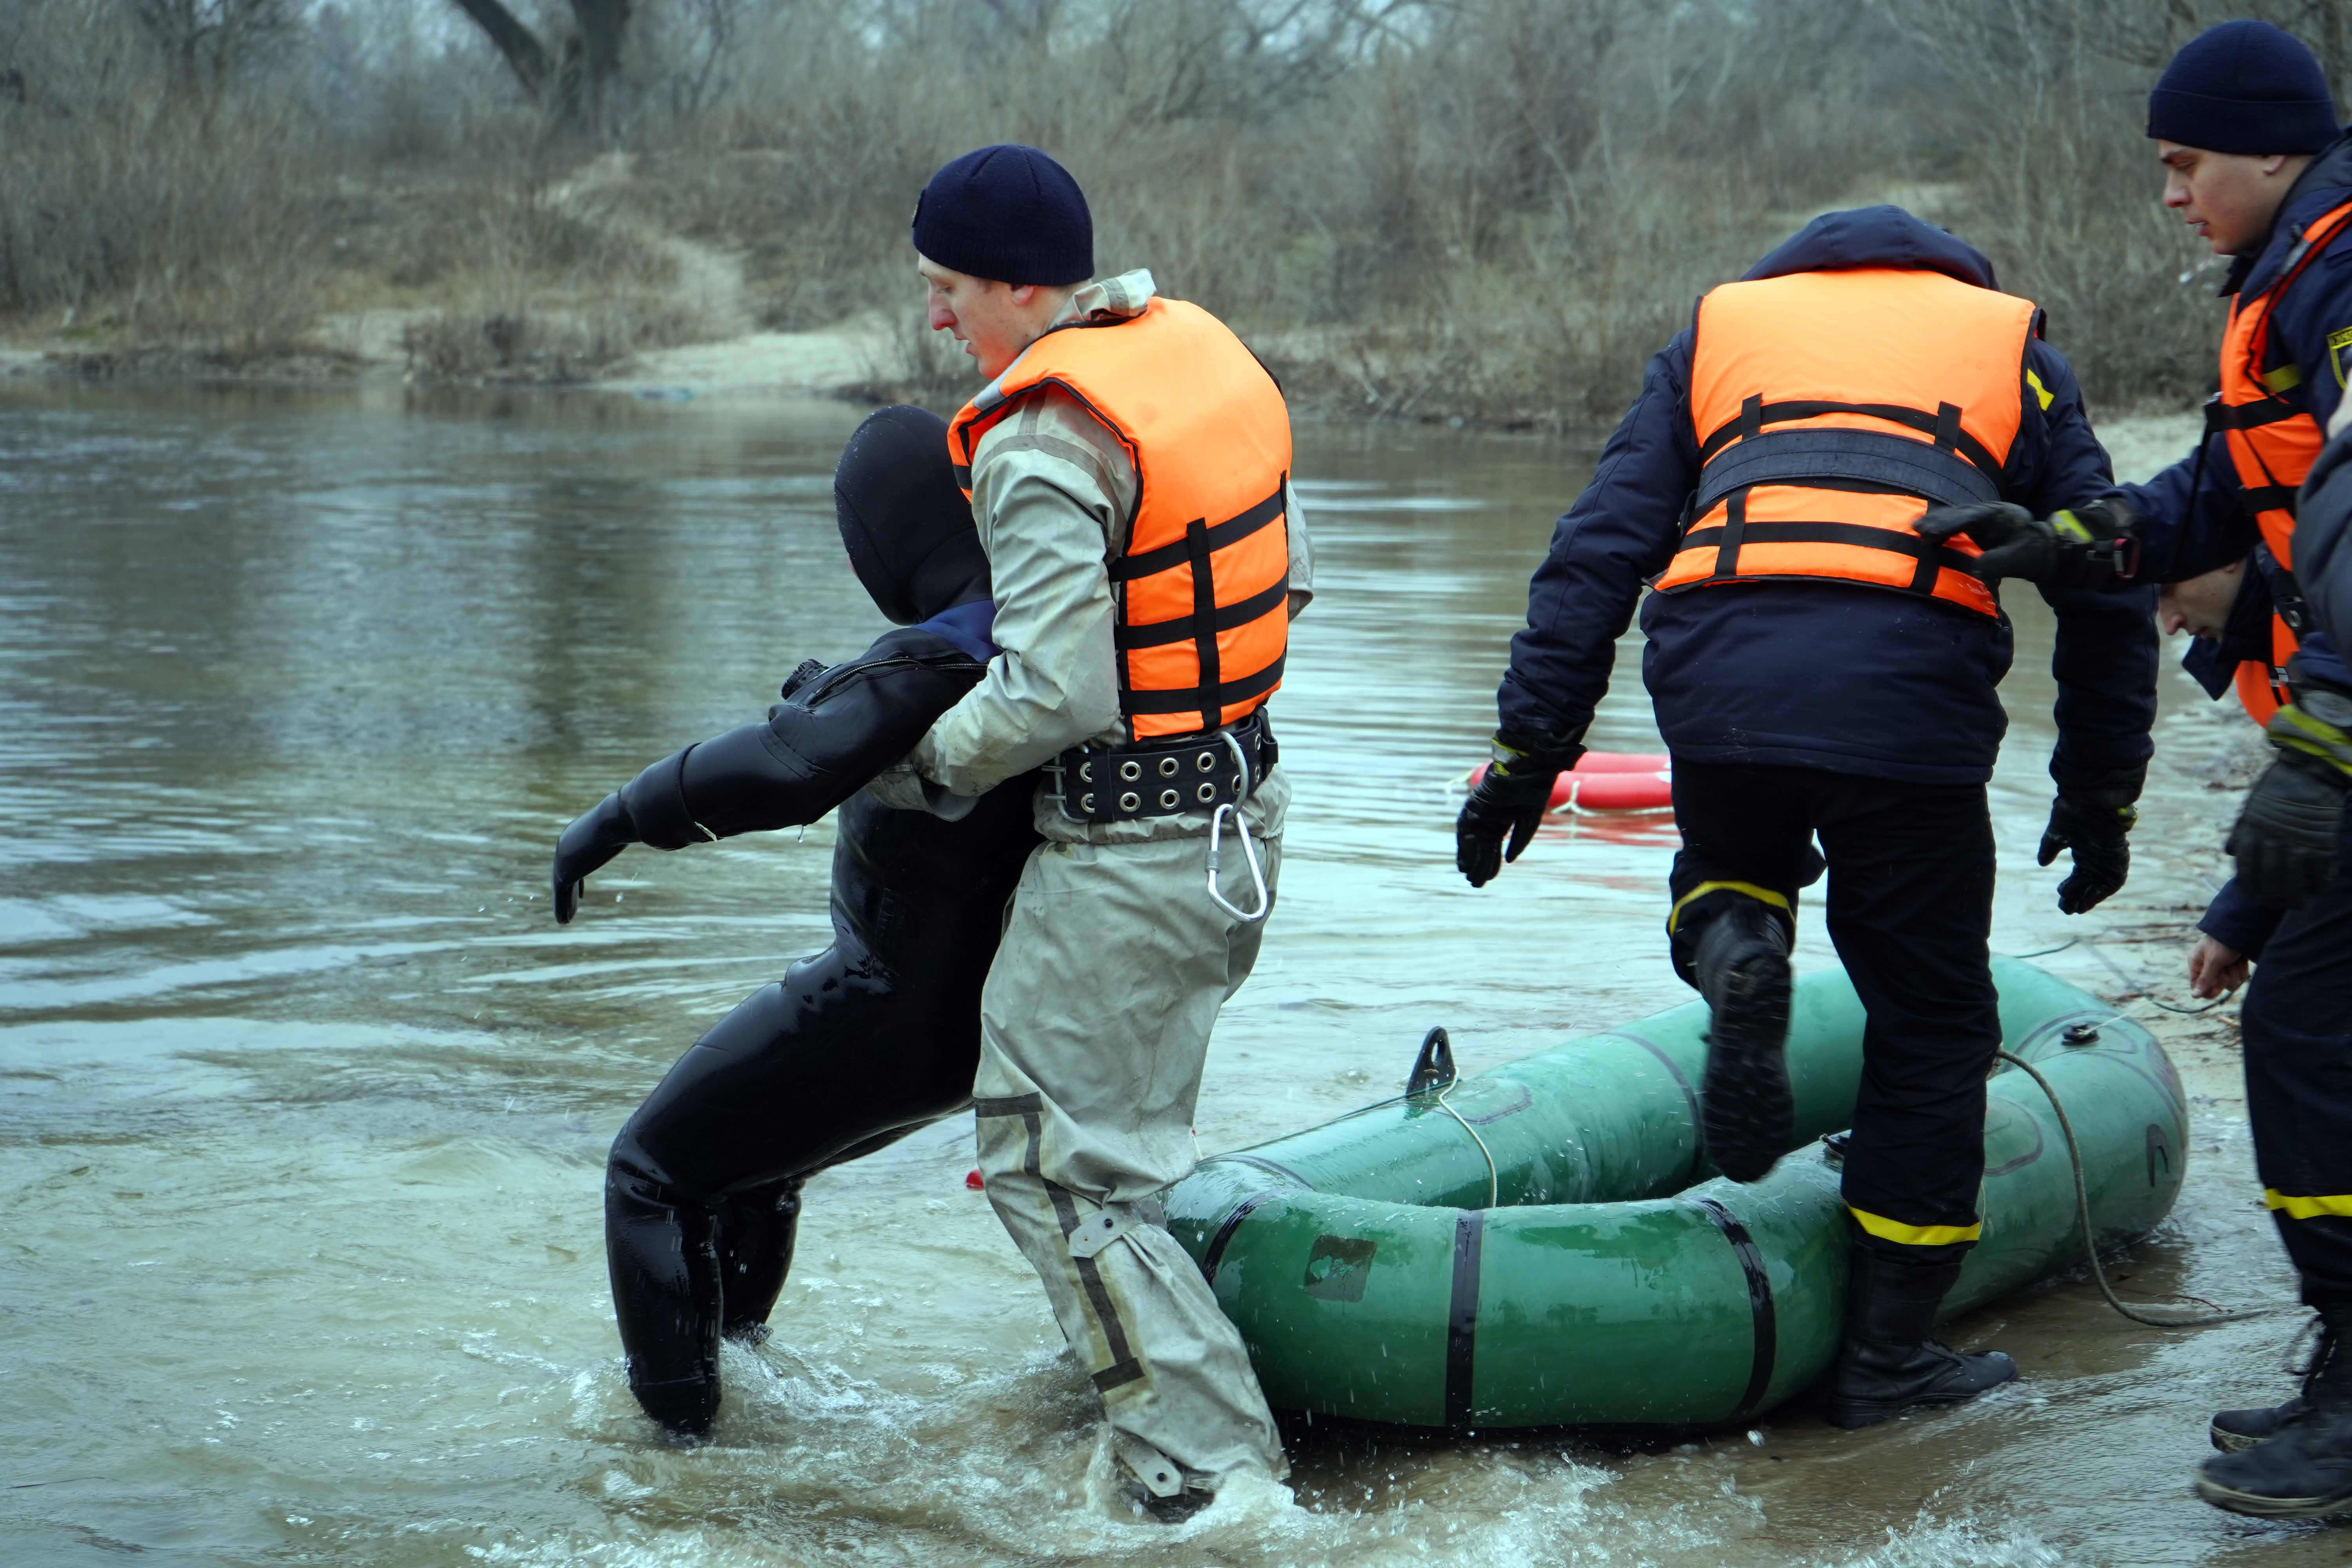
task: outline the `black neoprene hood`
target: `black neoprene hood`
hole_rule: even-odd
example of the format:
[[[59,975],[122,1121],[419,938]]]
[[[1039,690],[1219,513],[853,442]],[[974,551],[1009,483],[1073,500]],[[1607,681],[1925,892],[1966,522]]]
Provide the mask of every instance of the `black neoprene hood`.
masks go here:
[[[834,488],[839,531],[856,574],[882,613],[898,625],[915,625],[954,606],[991,595],[989,570],[966,499],[957,485],[947,446],[947,423],[938,416],[912,405],[889,405],[870,415],[851,437],[836,467]]]

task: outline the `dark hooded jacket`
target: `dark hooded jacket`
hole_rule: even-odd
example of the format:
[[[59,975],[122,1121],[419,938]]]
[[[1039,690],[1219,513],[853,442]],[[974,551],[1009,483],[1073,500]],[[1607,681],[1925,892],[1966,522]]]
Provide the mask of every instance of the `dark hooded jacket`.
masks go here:
[[[2272,601],[2284,584],[2261,538],[2221,434],[2213,431],[2190,454],[2143,484],[2118,487],[2140,516],[2145,580],[2178,582],[2252,555],[2249,590],[2240,603]],[[2332,441],[2306,479],[2294,533],[2294,583],[2312,610],[2315,626],[2304,637],[2291,667],[2292,679],[2352,691],[2352,673],[2338,652],[2352,636],[2352,560],[2340,559],[2347,516],[2352,513],[2352,484],[2338,479],[2347,443]],[[2315,258],[2274,306],[2265,369],[2296,365],[2309,414],[2324,428],[2338,409],[2352,364],[2352,237],[2339,237]],[[2233,259],[2221,293],[2251,298],[2276,284],[2307,226],[2352,197],[2352,136],[2324,150],[2297,177],[2262,246]],[[2258,958],[2282,915],[2242,894],[2233,879],[2223,886],[2199,923],[2200,929],[2242,954]],[[2235,665],[2231,653],[2268,659],[2268,629],[2244,636],[2233,609],[2231,631],[2217,647],[2201,640],[2184,662],[2192,673]],[[2227,693],[2209,679],[2206,689],[2218,699]]]
[[[1979,784],[1989,778],[2007,721],[1994,689],[2012,661],[2010,624],[1925,597],[1856,584],[1765,582],[1647,596],[1643,672],[1662,732],[1676,758],[1701,763],[1797,766],[1929,784]],[[1688,395],[1694,333],[1686,329],[1650,362],[1642,392],[1604,447],[1593,480],[1555,526],[1548,556],[1531,580],[1528,626],[1517,635],[1497,702],[1504,733],[1523,742],[1579,740],[1609,681],[1614,649],[1648,581],[1669,564],[1700,466]],[[2090,804],[2126,804],[2137,796],[2149,755],[2157,659],[2152,590],[2110,595],[2044,594],[2057,613],[2058,743],[2050,767],[2061,791]],[[2049,401],[2030,397],[2002,478],[2002,494],[2041,515],[2094,499],[2113,486],[2107,459],[2092,433],[2071,367],[2039,338],[2026,351]],[[1825,215],[1767,257],[1747,278],[1868,268],[1929,268],[1979,287],[1996,288],[1991,264],[1975,249],[1894,206]]]
[[[2352,647],[2352,429],[2332,438],[2305,483],[2294,543],[2298,580],[2315,629],[2331,647]],[[2322,682],[2352,692],[2352,687],[2330,679]]]

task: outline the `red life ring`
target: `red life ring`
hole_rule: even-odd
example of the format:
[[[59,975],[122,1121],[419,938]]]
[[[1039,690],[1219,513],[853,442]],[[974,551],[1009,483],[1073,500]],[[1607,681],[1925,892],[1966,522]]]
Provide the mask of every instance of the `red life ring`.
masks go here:
[[[1582,811],[1654,811],[1672,808],[1670,760],[1665,754],[1588,752],[1581,757],[1572,771],[1563,773],[1556,779],[1549,810],[1572,809]],[[1471,773],[1469,782],[1473,787],[1486,775],[1483,763]]]

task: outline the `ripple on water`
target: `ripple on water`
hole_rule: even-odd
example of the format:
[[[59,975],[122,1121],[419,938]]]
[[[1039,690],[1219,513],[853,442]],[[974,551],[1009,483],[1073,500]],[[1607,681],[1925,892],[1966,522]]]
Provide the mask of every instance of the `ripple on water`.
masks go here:
[[[762,712],[783,670],[856,651],[883,626],[856,594],[831,522],[826,474],[857,409],[724,409],[539,396],[121,393],[0,391],[0,1320],[8,1323],[0,1515],[25,1561],[195,1560],[337,1564],[1279,1563],[1870,1564],[2218,1562],[2248,1542],[2275,1563],[2331,1561],[2316,1537],[2242,1537],[2185,1496],[2203,1410],[2259,1394],[2292,1325],[2256,1322],[2176,1337],[2116,1326],[2071,1285],[1962,1326],[2029,1352],[2026,1385],[1973,1409],[1868,1435],[1837,1434],[1800,1405],[1744,1434],[1613,1447],[1536,1436],[1443,1442],[1297,1432],[1290,1487],[1241,1486],[1174,1531],[1115,1513],[1088,1392],[1024,1264],[963,1174],[973,1161],[970,1121],[953,1119],[811,1183],[798,1263],[762,1352],[729,1351],[720,1442],[687,1450],[658,1444],[625,1392],[603,1263],[601,1166],[612,1132],[671,1059],[738,999],[824,942],[831,829],[617,861],[569,928],[548,920],[547,854],[562,824],[659,753]],[[1663,818],[1556,818],[1495,886],[1473,894],[1450,868],[1459,777],[1480,755],[1528,575],[1583,458],[1540,444],[1339,429],[1301,435],[1319,578],[1276,711],[1297,797],[1266,954],[1221,1025],[1197,1122],[1207,1149],[1261,1140],[1392,1092],[1429,1024],[1446,1023],[1467,1071],[1683,1000],[1656,940],[1673,828]],[[2189,1197],[2125,1288],[2241,1298],[2278,1287],[2275,1250],[2242,1190],[2243,1130],[2200,1124]],[[2029,858],[2048,793],[2048,619],[2027,603],[1996,810],[2006,857],[1997,943],[2019,952],[2064,940]],[[1630,634],[1591,738],[1604,750],[1657,751]],[[1800,957],[1827,959],[1809,912]]]

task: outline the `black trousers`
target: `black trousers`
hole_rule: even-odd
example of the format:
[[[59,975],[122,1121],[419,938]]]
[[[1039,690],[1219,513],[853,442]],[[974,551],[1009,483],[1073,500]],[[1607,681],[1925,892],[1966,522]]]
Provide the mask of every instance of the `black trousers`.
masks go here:
[[[757,1337],[778,1297],[791,1263],[803,1184],[811,1173],[863,1156],[969,1103],[980,1051],[979,1000],[1018,874],[1038,837],[1031,825],[1030,780],[992,791],[960,823],[887,808],[860,795],[840,807],[832,889],[835,943],[742,1002],[682,1056],[622,1129],[608,1155],[605,1192],[607,1260],[631,1388],[650,1415],[676,1429],[707,1426],[719,1401],[718,1358],[720,1336]]]
[[[2289,913],[2263,950],[2242,1008],[2242,1031],[2250,1122],[2260,1180],[2308,1305],[2352,1304],[2352,853],[2340,857],[2336,885],[2320,898]]]
[[[1864,1066],[1842,1189],[1864,1244],[1897,1261],[1927,1265],[1957,1260],[1977,1237],[1987,1078],[2001,1038],[1988,949],[1995,855],[1984,786],[1914,784],[1802,768],[1685,763],[1674,763],[1674,807],[1685,844],[1672,868],[1671,943],[1677,973],[1690,982],[1696,934],[1735,900],[1758,900],[1782,911],[1792,927],[1799,892],[1827,861],[1826,927],[1865,1009]]]

